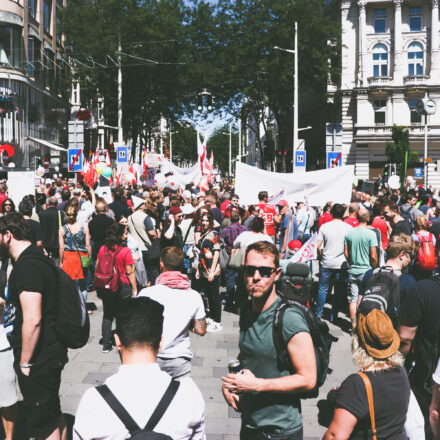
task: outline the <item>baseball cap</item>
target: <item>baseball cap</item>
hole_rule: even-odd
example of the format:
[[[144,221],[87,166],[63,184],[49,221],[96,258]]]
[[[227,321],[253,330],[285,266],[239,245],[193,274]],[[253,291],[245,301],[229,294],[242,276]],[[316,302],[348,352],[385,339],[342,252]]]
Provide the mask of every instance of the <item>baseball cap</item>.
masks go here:
[[[282,207],[287,206],[288,206],[288,202],[285,200],[280,200],[277,205]]]
[[[291,240],[288,244],[289,249],[295,251],[301,249],[302,245],[301,241],[299,240]]]

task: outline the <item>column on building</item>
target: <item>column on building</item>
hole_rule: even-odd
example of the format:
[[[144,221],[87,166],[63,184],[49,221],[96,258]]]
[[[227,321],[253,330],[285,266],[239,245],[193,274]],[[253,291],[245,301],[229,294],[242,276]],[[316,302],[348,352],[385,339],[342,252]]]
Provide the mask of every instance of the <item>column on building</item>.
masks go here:
[[[391,93],[386,96],[386,105],[385,124],[387,126],[391,126],[393,123],[393,112],[392,99],[392,95]]]
[[[403,80],[402,55],[402,23],[401,12],[402,0],[394,0],[394,83],[398,85],[402,84]]]
[[[440,69],[439,62],[439,9],[438,0],[432,0],[431,21],[431,70],[430,74],[431,78],[431,82],[438,83],[439,79],[439,73]]]
[[[359,32],[359,56],[358,63],[359,67],[358,72],[358,86],[366,86],[366,52],[367,48],[366,35],[366,2],[361,0],[357,2],[359,10],[359,24],[358,28]]]

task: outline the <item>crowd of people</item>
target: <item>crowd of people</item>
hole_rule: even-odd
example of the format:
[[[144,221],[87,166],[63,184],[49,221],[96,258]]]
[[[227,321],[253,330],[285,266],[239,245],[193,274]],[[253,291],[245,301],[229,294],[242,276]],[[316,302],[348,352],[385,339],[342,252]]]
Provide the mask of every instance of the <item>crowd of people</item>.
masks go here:
[[[95,319],[87,294],[95,290],[103,308],[101,345],[103,353],[118,349],[122,364],[118,372],[84,394],[77,410],[73,432],[74,439],[126,439],[142,431],[153,431],[177,439],[205,439],[205,404],[201,393],[191,376],[192,354],[189,331],[201,336],[222,331],[222,311],[239,314],[239,368],[218,380],[227,404],[242,415],[241,439],[303,439],[301,399],[317,386],[317,352],[313,332],[303,311],[293,305],[286,307],[282,322],[282,336],[288,363],[280,363],[274,345],[273,322],[285,299],[280,282],[300,248],[316,236],[318,263],[308,262],[309,276],[317,278],[317,289],[307,303],[318,320],[325,320],[351,333],[353,362],[360,373],[350,375],[326,397],[333,415],[323,439],[440,439],[440,319],[440,282],[438,264],[440,241],[440,208],[438,194],[425,188],[391,190],[384,185],[373,195],[354,190],[349,205],[329,202],[324,206],[310,206],[306,201],[269,203],[269,192],[261,191],[252,206],[242,204],[229,179],[213,185],[205,193],[192,184],[181,190],[136,184],[114,187],[110,197],[101,198],[99,190],[59,178],[38,188],[16,204],[8,197],[6,183],[0,186],[0,311],[0,407],[6,440],[12,440],[17,422],[17,381],[23,400],[29,438],[66,439],[68,435],[60,404],[59,391],[68,351],[55,332],[59,291],[56,268],[61,268],[74,282],[88,308],[89,319]]]

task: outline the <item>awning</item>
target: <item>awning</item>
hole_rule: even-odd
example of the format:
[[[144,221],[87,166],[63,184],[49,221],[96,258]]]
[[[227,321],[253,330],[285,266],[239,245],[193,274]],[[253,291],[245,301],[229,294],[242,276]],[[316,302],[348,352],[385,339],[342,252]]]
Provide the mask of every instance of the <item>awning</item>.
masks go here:
[[[67,149],[64,148],[60,146],[41,139],[35,138],[29,136],[29,137],[26,138],[28,139],[50,148],[59,151],[67,152]]]

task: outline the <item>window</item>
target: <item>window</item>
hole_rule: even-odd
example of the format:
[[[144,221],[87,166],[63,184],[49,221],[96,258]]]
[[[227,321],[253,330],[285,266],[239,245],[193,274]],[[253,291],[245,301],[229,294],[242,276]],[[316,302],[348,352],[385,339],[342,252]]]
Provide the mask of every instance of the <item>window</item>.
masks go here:
[[[421,121],[421,114],[417,113],[415,109],[416,105],[416,103],[418,99],[410,99],[408,102],[411,114],[411,115],[410,119],[411,123],[420,123]]]
[[[385,76],[389,75],[388,74],[388,54],[387,47],[383,44],[378,44],[373,47],[373,77]]]
[[[56,40],[57,44],[61,45],[62,43],[61,33],[60,24],[60,19],[57,13],[56,18]]]
[[[421,44],[416,42],[409,44],[408,51],[408,75],[412,76],[417,75],[423,75],[423,48]]]
[[[37,13],[37,0],[28,0],[28,12],[30,16],[34,19],[36,19]]]
[[[43,27],[45,32],[50,33],[51,29],[51,17],[52,7],[51,0],[43,0]]]
[[[386,9],[375,9],[374,12],[374,29],[375,33],[385,33],[386,31]]]
[[[40,63],[41,61],[41,55],[40,51],[41,49],[41,45],[39,40],[32,38],[28,38],[28,58],[27,71],[29,76],[33,76],[38,78],[42,67]]]
[[[54,56],[53,52],[47,49],[43,50],[44,61],[43,59],[44,67],[44,86],[50,88],[48,89],[53,90],[54,86],[54,69],[55,67]]]
[[[421,31],[422,29],[422,7],[418,6],[419,7],[410,7],[409,12],[409,19],[410,31]]]
[[[17,29],[7,26],[0,26],[0,64],[8,67],[12,67],[18,69],[22,68],[22,58],[23,50],[21,32]]]
[[[386,100],[378,100],[374,101],[374,109],[375,115],[374,122],[377,124],[384,124],[385,122],[386,104]]]

